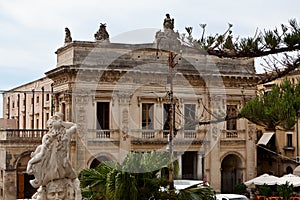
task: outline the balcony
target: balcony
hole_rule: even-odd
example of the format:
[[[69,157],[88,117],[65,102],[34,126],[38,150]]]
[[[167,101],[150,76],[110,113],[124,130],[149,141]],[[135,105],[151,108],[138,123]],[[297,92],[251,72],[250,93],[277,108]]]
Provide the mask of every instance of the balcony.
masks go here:
[[[0,130],[0,141],[10,140],[19,141],[25,141],[27,142],[32,141],[36,142],[37,141],[41,141],[42,137],[46,134],[48,130],[36,129],[7,129],[5,130]]]
[[[244,130],[222,130],[221,137],[220,139],[223,141],[237,141],[246,140],[246,131]]]
[[[284,151],[295,151],[295,147],[293,146],[285,146],[283,147]]]
[[[88,132],[88,140],[118,140],[120,139],[119,132],[121,131],[114,129],[99,130],[95,129],[89,129]]]
[[[111,138],[111,132],[113,131],[109,130],[96,130],[96,139]]]
[[[168,142],[168,138],[169,132],[168,130],[154,130],[156,129],[150,130],[139,129],[137,130],[132,130],[131,133],[132,139],[132,143],[151,143],[164,144]],[[199,131],[193,130],[179,130],[174,136],[174,142],[180,143],[184,142],[195,143],[202,143],[202,142],[205,137],[205,133],[207,133],[203,130]]]

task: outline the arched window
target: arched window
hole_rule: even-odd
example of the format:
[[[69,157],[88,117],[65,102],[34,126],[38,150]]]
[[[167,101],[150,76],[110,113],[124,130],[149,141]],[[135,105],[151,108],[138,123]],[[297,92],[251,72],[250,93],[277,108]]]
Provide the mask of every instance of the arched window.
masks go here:
[[[293,172],[293,171],[292,167],[288,166],[287,168],[286,166],[286,173],[288,174],[292,174]]]
[[[108,157],[104,156],[100,156],[96,158],[92,161],[92,162],[90,166],[90,169],[96,168],[101,162],[105,161],[109,161],[110,159]]]

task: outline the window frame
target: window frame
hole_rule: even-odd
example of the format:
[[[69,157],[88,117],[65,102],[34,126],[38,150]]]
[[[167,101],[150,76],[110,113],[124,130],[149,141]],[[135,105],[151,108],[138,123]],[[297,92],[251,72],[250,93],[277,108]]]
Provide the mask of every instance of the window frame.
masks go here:
[[[147,102],[143,102],[145,103],[142,103],[141,114],[141,128],[145,130],[153,130],[154,128],[154,114],[155,108],[154,103]],[[144,111],[146,112],[144,115]],[[144,118],[145,116],[145,120]],[[150,115],[152,116],[149,116]]]
[[[238,105],[236,104],[227,104],[226,107],[226,116],[228,117],[232,117],[237,115]],[[231,131],[236,131],[237,129],[237,119],[231,119],[226,121],[226,130]]]

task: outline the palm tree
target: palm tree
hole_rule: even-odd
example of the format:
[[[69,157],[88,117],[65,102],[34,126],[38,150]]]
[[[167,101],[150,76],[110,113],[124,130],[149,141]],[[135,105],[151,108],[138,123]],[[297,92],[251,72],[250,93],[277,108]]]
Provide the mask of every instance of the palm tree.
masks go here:
[[[148,199],[156,200],[170,199],[178,200],[182,199],[187,200],[194,200],[198,199],[205,200],[213,200],[214,195],[213,191],[210,187],[200,188],[189,188],[185,190],[175,191],[177,190],[168,190],[169,181],[164,177],[160,177],[159,173],[161,169],[168,166],[170,159],[168,152],[156,152],[141,153],[133,152],[127,155],[127,156],[121,164],[109,161],[102,162],[94,169],[85,169],[80,172],[79,177],[81,182],[82,194],[85,199],[90,200],[150,200]]]
[[[128,199],[133,200],[148,199],[151,197],[155,197],[159,192],[160,186],[163,182],[162,178],[158,178],[158,172],[169,163],[169,155],[165,152],[155,152],[143,153],[131,152],[124,160],[121,164],[109,161],[103,162],[94,169],[85,169],[81,171],[79,175],[83,196],[89,199],[107,199],[111,200]]]

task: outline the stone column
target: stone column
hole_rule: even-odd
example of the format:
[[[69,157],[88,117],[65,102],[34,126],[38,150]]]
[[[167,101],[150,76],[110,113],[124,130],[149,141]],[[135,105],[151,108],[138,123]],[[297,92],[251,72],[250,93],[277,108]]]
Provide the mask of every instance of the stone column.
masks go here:
[[[117,105],[119,109],[118,110],[118,116],[119,118],[118,125],[120,128],[120,142],[119,161],[122,162],[123,160],[131,150],[131,143],[129,135],[130,131],[129,112],[129,107],[130,103],[131,93],[127,91],[122,91],[118,93],[117,92],[118,105]]]
[[[17,192],[17,187],[16,189],[17,181],[17,172],[15,171],[5,171],[4,174],[4,187],[3,189],[4,193],[3,195],[5,200],[14,199],[16,198]]]
[[[197,154],[197,179],[201,180],[202,178],[203,180],[204,173],[203,175],[204,169],[203,160],[204,156],[204,152],[200,151],[198,151]]]
[[[180,179],[182,179],[182,158],[183,152],[176,152],[176,158],[178,161],[179,169],[177,178]]]

